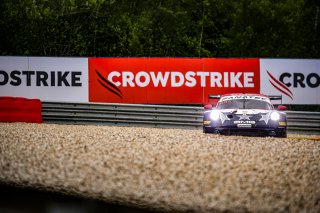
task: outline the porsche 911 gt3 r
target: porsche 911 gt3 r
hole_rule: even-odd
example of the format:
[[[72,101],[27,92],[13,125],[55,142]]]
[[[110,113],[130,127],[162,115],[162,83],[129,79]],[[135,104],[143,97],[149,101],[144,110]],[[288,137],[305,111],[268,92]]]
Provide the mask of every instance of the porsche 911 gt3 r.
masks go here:
[[[206,105],[203,117],[203,132],[206,133],[225,134],[238,135],[251,135],[264,136],[287,137],[287,124],[286,113],[278,110],[283,110],[287,107],[280,105],[276,111],[270,100],[277,100],[281,99],[281,96],[270,96],[270,97],[258,94],[228,94],[224,95],[212,95],[208,97],[211,99],[220,99],[215,107],[210,104]]]

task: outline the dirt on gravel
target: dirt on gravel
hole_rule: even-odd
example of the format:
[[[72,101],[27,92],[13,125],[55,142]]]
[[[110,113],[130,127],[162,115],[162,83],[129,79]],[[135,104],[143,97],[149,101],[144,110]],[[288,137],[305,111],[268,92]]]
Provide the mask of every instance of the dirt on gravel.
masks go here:
[[[68,193],[134,206],[171,211],[211,212],[216,211],[247,212],[320,212],[320,144],[319,135],[289,135],[288,139],[233,136],[224,136],[205,134],[200,130],[166,129],[154,128],[40,124],[14,123],[0,123],[0,182]]]

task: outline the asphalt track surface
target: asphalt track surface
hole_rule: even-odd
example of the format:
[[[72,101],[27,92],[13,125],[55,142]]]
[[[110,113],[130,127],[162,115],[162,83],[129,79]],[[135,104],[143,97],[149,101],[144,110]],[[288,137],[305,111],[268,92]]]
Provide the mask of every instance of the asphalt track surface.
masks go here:
[[[0,123],[0,183],[72,195],[151,210],[169,211],[212,212],[320,212],[320,144],[319,135],[289,135],[288,139],[233,136],[223,136],[203,134],[201,130],[192,130],[124,127],[41,124],[11,123]]]

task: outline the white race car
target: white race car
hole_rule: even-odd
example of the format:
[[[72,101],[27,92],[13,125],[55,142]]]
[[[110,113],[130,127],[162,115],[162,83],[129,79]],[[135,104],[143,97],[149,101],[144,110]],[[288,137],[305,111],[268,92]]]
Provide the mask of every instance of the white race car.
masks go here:
[[[281,96],[267,96],[259,94],[228,94],[224,95],[210,95],[208,99],[219,99],[216,106],[209,104],[205,105],[205,111],[203,117],[203,133],[210,133],[230,135],[245,135],[268,136],[287,138],[287,124],[286,113],[280,111],[286,109],[284,105],[279,105],[277,110],[275,110],[273,105],[270,100],[281,100]]]

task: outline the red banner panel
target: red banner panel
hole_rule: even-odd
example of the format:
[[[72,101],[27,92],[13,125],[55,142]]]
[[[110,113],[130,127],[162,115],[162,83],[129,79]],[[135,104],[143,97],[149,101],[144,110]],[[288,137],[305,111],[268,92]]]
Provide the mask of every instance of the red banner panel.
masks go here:
[[[38,99],[29,99],[18,97],[0,97],[0,122],[23,122],[38,123],[42,123],[42,104],[40,100]]]
[[[89,58],[89,102],[96,102],[123,103],[148,104],[203,104],[208,102],[207,98],[209,94],[241,93],[245,92],[250,93],[259,93],[260,89],[260,80],[259,59],[222,59],[210,58],[206,59],[188,58]]]

